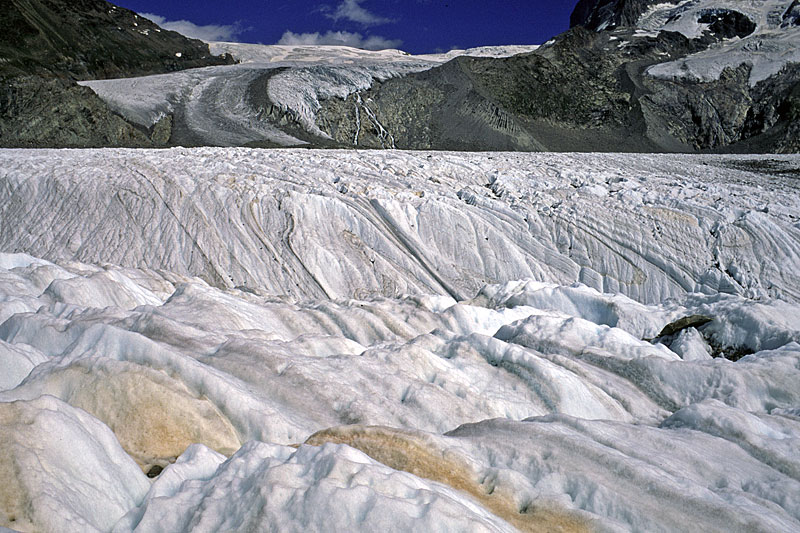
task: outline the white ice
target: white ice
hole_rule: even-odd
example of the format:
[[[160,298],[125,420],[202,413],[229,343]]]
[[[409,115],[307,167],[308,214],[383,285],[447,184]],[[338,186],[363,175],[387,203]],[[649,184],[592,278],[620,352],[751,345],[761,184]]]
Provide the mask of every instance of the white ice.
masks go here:
[[[800,529],[800,235],[795,156],[702,156],[311,151],[203,148],[156,151],[114,150],[0,150],[0,422],[1,466],[7,491],[0,490],[0,526],[19,530],[100,531],[247,530],[277,524],[279,530],[545,530],[559,523],[568,531],[788,531]],[[653,342],[666,325],[695,314],[710,317],[711,322]],[[716,349],[748,354],[737,361],[711,357]],[[153,482],[144,475],[155,466],[167,467]]]
[[[0,217],[15,221],[14,230],[0,232],[0,247],[7,252],[23,251],[48,260],[76,260],[86,263],[107,262],[126,267],[164,269],[184,277],[196,276],[217,287],[246,287],[260,294],[292,298],[362,298],[369,295],[442,294],[461,300],[473,297],[484,285],[526,279],[566,286],[578,282],[605,293],[620,293],[642,303],[657,303],[692,292],[800,301],[800,194],[790,170],[798,165],[798,157],[474,153],[277,150],[176,149],[152,151],[0,151]]]

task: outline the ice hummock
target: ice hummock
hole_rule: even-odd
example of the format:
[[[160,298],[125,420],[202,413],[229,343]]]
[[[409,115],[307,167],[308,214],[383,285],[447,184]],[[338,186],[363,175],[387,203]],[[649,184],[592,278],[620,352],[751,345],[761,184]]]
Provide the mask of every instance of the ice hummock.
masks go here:
[[[0,396],[0,410],[23,404],[34,414],[51,405],[93,421],[86,446],[100,437],[128,462],[93,455],[91,472],[119,478],[121,486],[139,486],[153,464],[167,467],[152,487],[120,501],[83,493],[68,500],[59,530],[75,530],[79,516],[118,531],[263,527],[268,521],[320,530],[328,523],[363,532],[386,526],[389,515],[409,528],[456,530],[468,524],[491,531],[511,530],[499,494],[515,494],[512,509],[534,505],[582,527],[680,530],[689,520],[716,527],[792,530],[800,519],[792,494],[800,494],[796,456],[800,424],[788,414],[800,404],[800,340],[799,307],[764,301],[756,313],[744,298],[693,295],[658,307],[580,287],[545,287],[536,283],[517,284],[514,298],[485,296],[507,294],[510,287],[487,287],[471,301],[439,305],[421,297],[294,304],[235,290],[214,288],[173,274],[105,267],[116,274],[99,278],[90,265],[16,267],[4,272],[24,280],[69,277],[81,301],[24,283],[6,296],[37,301],[37,311],[14,314],[0,326],[0,337],[24,365],[35,353],[40,361],[18,385],[12,382]],[[692,359],[631,334],[661,329],[667,321],[702,310],[716,317],[718,332],[737,343],[736,326],[749,330],[753,346],[772,346],[733,363],[722,358]],[[301,446],[312,434],[346,423],[420,430],[420,437],[387,436],[379,448],[404,450],[406,459],[396,463],[366,445],[357,428],[327,447]],[[455,458],[468,469],[460,477],[479,487],[491,480],[496,499],[486,502],[430,471],[412,466],[422,453]],[[35,441],[53,464],[46,476],[25,478],[30,495],[59,482],[67,490],[76,479],[55,453],[55,432],[34,427],[24,441]],[[152,301],[133,308],[106,305],[107,294],[127,290],[134,283]],[[48,524],[49,508],[32,496],[30,521],[37,528]],[[603,318],[639,313],[653,325],[627,319],[611,328]],[[559,294],[576,293],[594,312],[587,314]],[[789,316],[782,326],[772,323],[772,307]],[[152,291],[172,283],[177,282],[172,296]],[[25,456],[11,455],[12,465],[21,465]],[[98,295],[96,308],[86,299]]]

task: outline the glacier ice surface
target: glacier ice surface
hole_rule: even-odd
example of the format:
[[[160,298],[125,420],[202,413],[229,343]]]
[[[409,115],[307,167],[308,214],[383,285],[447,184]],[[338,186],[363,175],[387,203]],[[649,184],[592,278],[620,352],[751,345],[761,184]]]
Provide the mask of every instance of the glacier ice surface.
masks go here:
[[[773,169],[797,166],[798,157],[386,152],[221,149],[0,151],[0,414],[0,466],[6,490],[0,490],[0,526],[19,530],[106,531],[246,530],[280,523],[282,530],[536,530],[544,523],[560,523],[569,531],[796,531],[800,526],[800,237],[797,180]],[[659,339],[663,327],[696,314],[713,320]],[[154,481],[145,476],[154,466],[166,467]],[[711,355],[736,354],[737,361]]]

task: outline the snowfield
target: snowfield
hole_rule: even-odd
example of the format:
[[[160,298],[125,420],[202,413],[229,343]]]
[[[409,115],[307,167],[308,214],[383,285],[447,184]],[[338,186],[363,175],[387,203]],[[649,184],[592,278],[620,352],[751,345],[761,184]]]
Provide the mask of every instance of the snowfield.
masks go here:
[[[178,148],[167,150],[0,150],[0,526],[20,531],[698,531],[799,531],[800,525],[800,157],[398,152]]]

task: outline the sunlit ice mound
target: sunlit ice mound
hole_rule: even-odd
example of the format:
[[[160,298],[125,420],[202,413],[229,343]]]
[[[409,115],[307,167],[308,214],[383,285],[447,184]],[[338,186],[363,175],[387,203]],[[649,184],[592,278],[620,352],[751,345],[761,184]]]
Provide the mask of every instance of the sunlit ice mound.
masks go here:
[[[653,307],[581,286],[559,286],[530,280],[485,287],[474,299],[461,302],[439,295],[292,303],[238,289],[222,289],[170,272],[73,263],[55,264],[17,254],[3,256],[0,359],[16,378],[4,382],[0,402],[7,487],[0,508],[2,525],[23,530],[242,530],[280,524],[282,530],[341,528],[366,531],[395,527],[422,530],[548,531],[691,530],[698,525],[731,531],[791,531],[800,523],[798,441],[800,433],[800,326],[798,306],[776,301],[754,303],[736,295],[690,295],[682,300]],[[751,352],[734,362],[712,347]],[[123,306],[108,303],[111,294],[125,295]],[[67,281],[73,291],[54,290]],[[702,314],[710,321],[684,321]]]

